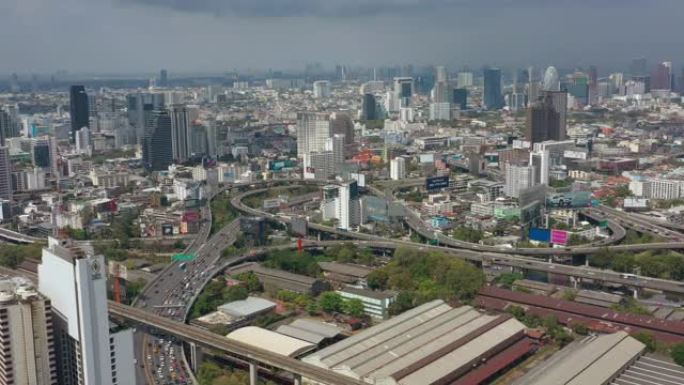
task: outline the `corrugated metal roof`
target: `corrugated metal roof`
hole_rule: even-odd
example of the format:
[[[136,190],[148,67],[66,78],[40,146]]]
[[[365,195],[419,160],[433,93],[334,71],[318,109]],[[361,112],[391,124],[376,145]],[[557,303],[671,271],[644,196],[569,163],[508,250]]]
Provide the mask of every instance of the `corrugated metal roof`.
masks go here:
[[[276,329],[277,333],[312,343],[317,345],[321,343],[327,337],[315,333],[294,327],[290,325],[281,325]]]
[[[236,330],[227,335],[226,338],[264,349],[276,354],[291,357],[295,357],[315,348],[315,345],[308,342],[284,335],[265,329],[253,326],[248,326]]]
[[[290,324],[290,326],[309,331],[323,336],[327,338],[334,338],[340,334],[341,330],[337,327],[333,325],[314,320],[308,319],[297,319]]]
[[[591,383],[602,384],[606,383],[612,379],[623,369],[638,358],[642,354],[645,349],[645,345],[639,341],[630,337],[624,339],[606,354],[593,363],[592,365],[569,382],[568,385],[582,385]]]
[[[319,262],[318,264],[322,270],[329,272],[346,275],[359,278],[364,278],[370,274],[374,269],[365,266],[350,264],[334,262]]]
[[[276,307],[275,303],[259,297],[249,297],[244,300],[235,301],[219,306],[218,310],[229,315],[236,317],[248,317],[252,315],[268,311]]]
[[[421,385],[432,384],[444,379],[453,372],[463,368],[468,367],[495,347],[515,336],[524,332],[525,326],[515,319],[512,318],[476,338],[450,353],[444,356],[399,380],[398,383],[402,385]]]

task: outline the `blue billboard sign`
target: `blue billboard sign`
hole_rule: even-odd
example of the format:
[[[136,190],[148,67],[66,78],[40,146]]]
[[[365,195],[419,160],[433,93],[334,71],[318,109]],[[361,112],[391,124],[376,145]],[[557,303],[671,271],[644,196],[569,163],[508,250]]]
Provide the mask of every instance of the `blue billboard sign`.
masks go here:
[[[546,243],[550,242],[551,238],[551,232],[549,229],[537,228],[530,228],[529,233],[529,239],[532,240],[540,242],[546,242]]]
[[[436,190],[449,187],[449,177],[447,176],[442,176],[438,177],[426,178],[426,189],[429,191]]]

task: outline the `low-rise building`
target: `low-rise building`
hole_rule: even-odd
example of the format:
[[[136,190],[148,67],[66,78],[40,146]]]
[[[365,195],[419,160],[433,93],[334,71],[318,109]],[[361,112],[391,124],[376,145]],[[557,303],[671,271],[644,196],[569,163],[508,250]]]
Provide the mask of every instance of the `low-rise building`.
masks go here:
[[[344,299],[360,299],[364,306],[364,313],[372,317],[383,319],[389,317],[389,306],[395,301],[397,294],[396,292],[388,291],[375,291],[367,289],[362,289],[349,286],[347,286],[337,291]]]

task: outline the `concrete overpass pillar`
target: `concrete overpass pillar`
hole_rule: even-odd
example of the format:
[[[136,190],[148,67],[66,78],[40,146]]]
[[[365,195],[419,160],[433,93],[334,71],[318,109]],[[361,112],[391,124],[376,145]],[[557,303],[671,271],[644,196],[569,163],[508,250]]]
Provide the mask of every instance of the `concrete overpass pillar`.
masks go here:
[[[297,374],[294,374],[294,378],[293,385],[301,385],[302,381],[301,379],[301,375]]]
[[[257,373],[257,368],[256,364],[250,362],[249,367],[249,373],[250,385],[257,385],[258,374]]]
[[[635,287],[633,289],[633,297],[634,299],[638,299],[638,289],[639,288]]]
[[[548,261],[548,263],[553,263],[553,257],[551,256],[549,256]]]
[[[195,343],[191,342],[189,343],[190,351],[190,362],[191,368],[194,372],[198,371],[200,366],[202,357],[202,353]]]

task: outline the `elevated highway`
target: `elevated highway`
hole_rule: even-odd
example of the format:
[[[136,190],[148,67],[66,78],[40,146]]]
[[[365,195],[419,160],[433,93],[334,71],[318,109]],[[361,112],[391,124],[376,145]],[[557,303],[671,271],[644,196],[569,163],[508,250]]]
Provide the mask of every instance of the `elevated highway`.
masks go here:
[[[292,358],[273,353],[266,350],[220,337],[209,331],[197,327],[156,315],[144,310],[116,303],[110,301],[109,306],[110,315],[132,322],[150,327],[188,342],[207,348],[216,350],[241,359],[249,363],[257,363],[264,366],[282,370],[328,385],[364,385],[365,383],[323,368],[317,367]]]

